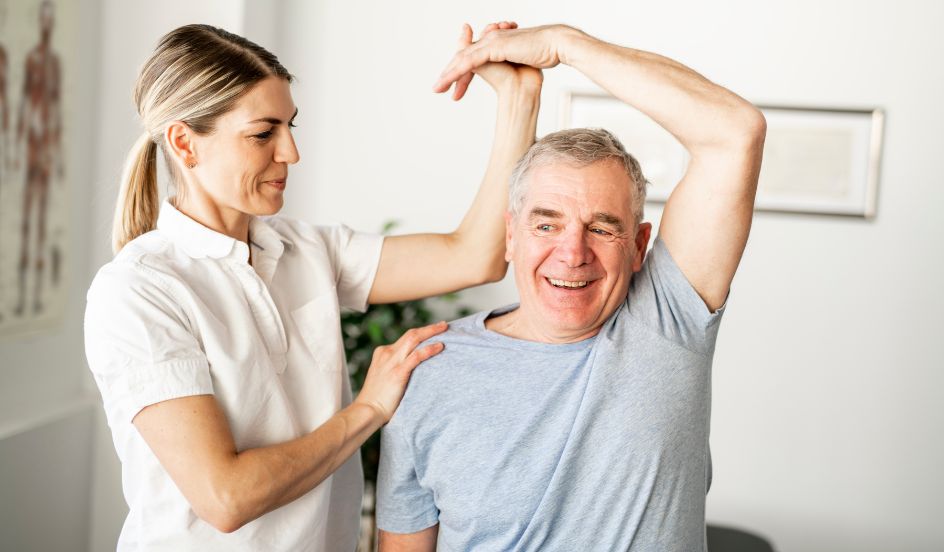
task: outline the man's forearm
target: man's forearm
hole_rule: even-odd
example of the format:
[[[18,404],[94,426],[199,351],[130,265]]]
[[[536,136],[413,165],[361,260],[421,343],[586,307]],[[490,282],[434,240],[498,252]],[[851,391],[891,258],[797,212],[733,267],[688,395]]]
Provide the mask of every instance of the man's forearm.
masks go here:
[[[558,53],[562,62],[577,69],[616,97],[646,114],[671,133],[694,155],[699,149],[740,143],[752,139],[758,111],[747,101],[728,90],[713,83],[688,67],[661,55],[607,43],[570,27],[561,27]]]

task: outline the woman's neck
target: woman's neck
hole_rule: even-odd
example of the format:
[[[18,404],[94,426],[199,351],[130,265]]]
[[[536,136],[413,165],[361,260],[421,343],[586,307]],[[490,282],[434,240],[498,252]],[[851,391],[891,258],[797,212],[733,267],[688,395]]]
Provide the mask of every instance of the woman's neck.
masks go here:
[[[247,214],[231,208],[219,205],[207,197],[194,197],[194,194],[188,194],[182,198],[178,197],[171,198],[171,204],[181,212],[202,225],[213,230],[248,244],[248,233],[251,216]]]

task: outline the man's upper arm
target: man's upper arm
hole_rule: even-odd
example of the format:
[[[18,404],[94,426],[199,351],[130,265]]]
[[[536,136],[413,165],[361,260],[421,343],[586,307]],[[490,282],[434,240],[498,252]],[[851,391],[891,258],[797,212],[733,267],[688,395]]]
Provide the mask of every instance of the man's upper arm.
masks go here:
[[[380,552],[420,552],[435,551],[437,542],[439,524],[433,526],[415,533],[404,534],[400,533],[393,533],[381,530],[379,533],[379,548]]]
[[[408,437],[416,434],[415,426],[406,420],[404,406],[409,406],[406,396],[394,418],[383,430],[381,436],[381,458],[378,472],[376,513],[378,529],[399,534],[415,534],[426,530],[438,523],[439,511],[434,501],[432,491],[421,483],[417,471],[415,454]]]
[[[746,117],[744,136],[733,137],[728,144],[716,145],[692,152],[692,160],[686,173],[669,198],[662,217],[659,234],[684,275],[712,312],[723,305],[746,244],[751,225],[755,193],[760,169],[766,123],[758,110],[755,115]]]

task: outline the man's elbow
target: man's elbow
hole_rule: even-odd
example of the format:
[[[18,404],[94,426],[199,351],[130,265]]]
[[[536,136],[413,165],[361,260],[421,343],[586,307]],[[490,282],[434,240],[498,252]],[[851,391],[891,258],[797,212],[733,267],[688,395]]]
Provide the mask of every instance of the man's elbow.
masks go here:
[[[737,134],[739,145],[751,151],[762,152],[767,130],[767,124],[766,119],[762,111],[751,104],[747,104],[738,115]]]

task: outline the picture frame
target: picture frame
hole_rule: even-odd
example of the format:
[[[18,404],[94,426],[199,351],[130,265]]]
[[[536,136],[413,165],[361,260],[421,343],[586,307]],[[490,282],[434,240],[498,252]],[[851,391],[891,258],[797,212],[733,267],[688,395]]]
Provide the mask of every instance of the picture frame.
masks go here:
[[[859,217],[869,219],[876,216],[885,111],[879,108],[858,109],[772,105],[760,104],[759,108],[767,120],[767,134],[763,161],[754,210]],[[689,160],[688,153],[676,139],[647,116],[617,99],[599,91],[565,91],[561,103],[560,128],[603,127],[614,133],[638,160],[650,184],[646,201],[664,203],[684,174]]]
[[[75,97],[69,91],[82,69],[77,62],[77,45],[80,34],[80,4],[58,0],[23,0],[11,3],[0,1],[0,56],[6,60],[0,67],[0,81],[6,84],[5,94],[0,94],[0,108],[9,114],[6,127],[0,126],[0,339],[15,338],[52,331],[65,320],[72,283],[70,237],[74,230],[71,219],[71,196],[76,177],[71,162]]]

